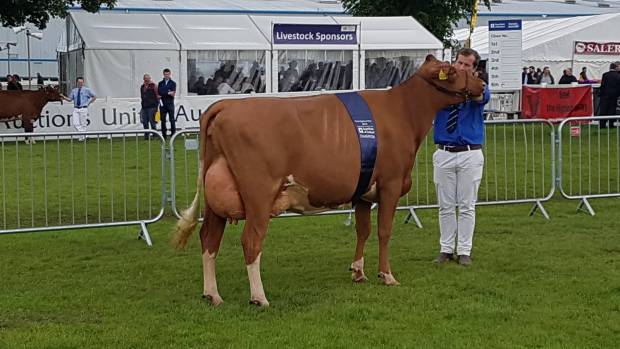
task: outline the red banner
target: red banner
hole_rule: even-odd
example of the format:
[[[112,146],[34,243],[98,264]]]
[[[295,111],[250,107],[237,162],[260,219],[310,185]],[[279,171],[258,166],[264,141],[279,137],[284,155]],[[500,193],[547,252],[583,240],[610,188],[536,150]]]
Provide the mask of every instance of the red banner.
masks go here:
[[[543,88],[523,86],[522,93],[522,114],[524,118],[533,118],[558,119],[570,117],[589,116],[593,116],[593,110],[592,89],[591,85],[583,85],[585,86],[558,88],[550,87]]]
[[[575,54],[592,55],[620,55],[620,42],[608,42],[604,43],[596,42],[585,42],[577,41],[575,43],[574,52]]]

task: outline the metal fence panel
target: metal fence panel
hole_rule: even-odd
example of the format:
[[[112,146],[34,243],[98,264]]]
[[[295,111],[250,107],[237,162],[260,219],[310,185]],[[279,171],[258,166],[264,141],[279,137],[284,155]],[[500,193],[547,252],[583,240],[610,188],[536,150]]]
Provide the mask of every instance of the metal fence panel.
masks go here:
[[[616,197],[620,195],[620,121],[616,122],[614,128],[601,128],[599,124],[600,120],[618,120],[618,117],[600,116],[598,117],[576,118],[568,118],[562,121],[558,128],[558,147],[559,173],[558,186],[562,196],[568,199],[580,199],[579,209],[584,208],[593,216],[594,212],[588,202],[588,198]]]
[[[0,218],[0,234],[91,227],[100,227],[139,224],[142,228],[141,236],[150,244],[150,239],[145,225],[159,220],[164,215],[165,193],[165,149],[163,136],[153,131],[114,131],[110,132],[87,132],[85,141],[79,141],[80,133],[59,133],[35,134],[36,145],[23,143],[24,134],[0,134],[0,199],[2,203]]]

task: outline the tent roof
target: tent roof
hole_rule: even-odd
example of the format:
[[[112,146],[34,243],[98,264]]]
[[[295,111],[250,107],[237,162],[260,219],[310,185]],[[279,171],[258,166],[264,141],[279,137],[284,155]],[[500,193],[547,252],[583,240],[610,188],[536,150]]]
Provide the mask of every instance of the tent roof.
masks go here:
[[[85,49],[178,50],[228,50],[270,50],[272,23],[319,24],[354,24],[361,25],[361,47],[366,50],[415,49],[442,49],[442,43],[429,32],[412,17],[351,17],[329,16],[282,16],[227,14],[180,14],[126,13],[112,12],[93,14],[82,12],[72,12],[71,16],[83,41]],[[357,48],[357,45],[277,45],[278,49],[331,49],[344,50]]]
[[[164,15],[165,20],[167,21],[181,43],[181,48],[185,50],[229,49],[234,50],[242,49],[255,50],[268,50],[270,46],[269,42],[265,36],[259,31],[248,15]]]
[[[617,41],[617,31],[620,26],[620,13],[609,14],[535,21],[524,21],[522,35],[524,59],[553,61],[571,59],[573,47],[573,41],[596,41],[600,42]],[[476,50],[485,58],[488,54],[488,26],[475,27],[472,37],[472,48]],[[468,29],[462,29],[455,32],[455,38],[461,42],[466,40],[468,33]]]
[[[159,50],[178,50],[180,46],[160,14],[134,14],[130,15],[110,13],[90,14],[82,12],[72,12],[70,15],[74,22],[87,49],[136,49]]]
[[[500,3],[492,2],[490,11],[481,1],[478,8],[479,16],[527,16],[535,15],[542,16],[578,16],[620,12],[620,0],[578,0],[573,4],[560,0],[502,0]],[[597,3],[606,3],[610,7],[599,7]]]
[[[443,49],[443,43],[433,35],[412,17],[406,17],[332,17],[338,24],[354,24],[361,23],[361,43],[362,49]]]

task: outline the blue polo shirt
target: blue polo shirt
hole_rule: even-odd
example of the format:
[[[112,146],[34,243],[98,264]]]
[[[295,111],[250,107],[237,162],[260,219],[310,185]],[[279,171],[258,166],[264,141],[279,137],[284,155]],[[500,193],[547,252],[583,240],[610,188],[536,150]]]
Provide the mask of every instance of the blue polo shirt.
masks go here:
[[[483,114],[484,106],[490,100],[490,92],[487,86],[485,87],[482,101],[478,101],[470,100],[458,105],[459,111],[456,128],[451,134],[447,130],[447,124],[450,112],[454,106],[452,106],[443,109],[438,113],[434,122],[434,140],[435,144],[454,146],[465,145],[482,145],[484,141],[484,118]]]
[[[89,88],[85,86],[81,88],[75,88],[71,90],[70,99],[74,102],[74,107],[78,108],[87,107],[91,100],[96,95]],[[78,95],[79,92],[79,97]]]
[[[176,84],[172,79],[168,80],[163,79],[165,80],[160,81],[158,85],[158,92],[161,97],[162,102],[167,103],[173,103],[174,101],[174,97],[169,95],[168,94],[169,91],[176,91]]]

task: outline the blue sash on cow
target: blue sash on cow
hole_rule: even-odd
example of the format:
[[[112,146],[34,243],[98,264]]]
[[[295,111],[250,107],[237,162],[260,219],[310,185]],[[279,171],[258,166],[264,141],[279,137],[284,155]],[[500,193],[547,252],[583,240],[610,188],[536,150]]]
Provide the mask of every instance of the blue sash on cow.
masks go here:
[[[351,200],[354,206],[359,201],[362,195],[366,193],[369,187],[375,164],[377,151],[377,143],[375,123],[370,110],[365,100],[356,92],[351,92],[347,93],[338,93],[336,95],[346,108],[355,126],[360,145],[361,159],[361,170],[356,190]]]

